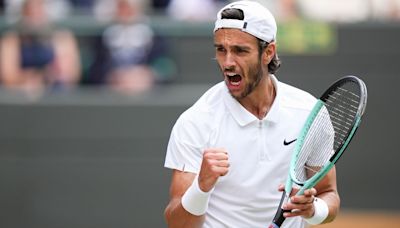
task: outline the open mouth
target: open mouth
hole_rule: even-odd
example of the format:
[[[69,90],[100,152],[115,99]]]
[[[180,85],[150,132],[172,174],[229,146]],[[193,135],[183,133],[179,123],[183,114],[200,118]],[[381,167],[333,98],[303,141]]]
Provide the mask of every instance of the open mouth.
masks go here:
[[[240,85],[240,83],[242,79],[242,77],[238,74],[227,74],[227,78],[230,84],[234,86],[236,86]]]

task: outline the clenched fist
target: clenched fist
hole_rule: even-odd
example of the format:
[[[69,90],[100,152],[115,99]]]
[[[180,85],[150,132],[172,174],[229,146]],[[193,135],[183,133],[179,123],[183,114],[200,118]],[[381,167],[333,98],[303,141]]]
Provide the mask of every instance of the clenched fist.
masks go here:
[[[198,178],[199,182],[199,186],[201,190],[205,192],[209,192],[215,185],[219,177],[226,175],[228,173],[229,167],[228,154],[226,150],[222,148],[209,148],[204,151],[203,156],[200,173]]]

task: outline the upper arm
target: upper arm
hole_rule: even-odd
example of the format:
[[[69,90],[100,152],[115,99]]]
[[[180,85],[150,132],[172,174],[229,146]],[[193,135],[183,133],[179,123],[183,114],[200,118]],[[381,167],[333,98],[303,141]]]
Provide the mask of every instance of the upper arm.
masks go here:
[[[70,31],[63,30],[61,31],[57,31],[54,35],[52,40],[55,48],[56,56],[58,58],[57,62],[60,72],[63,77],[68,77],[63,79],[66,82],[71,83],[75,83],[79,80],[81,68],[80,61],[79,50],[76,38]]]
[[[19,52],[19,41],[18,36],[13,32],[5,34],[1,39],[0,48],[0,70],[1,70],[0,74],[2,83],[9,85],[19,84],[19,57],[20,59]]]

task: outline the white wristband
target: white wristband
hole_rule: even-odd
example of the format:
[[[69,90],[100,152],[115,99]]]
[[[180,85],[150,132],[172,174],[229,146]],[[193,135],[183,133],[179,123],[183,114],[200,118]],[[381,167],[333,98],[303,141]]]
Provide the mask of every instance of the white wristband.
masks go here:
[[[210,196],[213,189],[208,192],[203,192],[200,188],[198,184],[198,177],[197,175],[192,184],[186,191],[182,197],[181,202],[184,209],[190,213],[197,216],[200,216],[206,213]]]
[[[313,203],[314,205],[314,215],[310,218],[305,219],[306,222],[312,225],[316,225],[320,224],[327,218],[329,213],[329,209],[327,203],[323,200],[319,198],[316,197]]]

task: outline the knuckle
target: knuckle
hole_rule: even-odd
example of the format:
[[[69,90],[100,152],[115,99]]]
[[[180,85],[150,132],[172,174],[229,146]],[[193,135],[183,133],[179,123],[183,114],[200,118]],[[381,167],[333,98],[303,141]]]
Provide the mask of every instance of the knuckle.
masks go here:
[[[212,166],[211,165],[210,170],[212,173],[217,173],[218,171],[218,170],[216,166]]]

